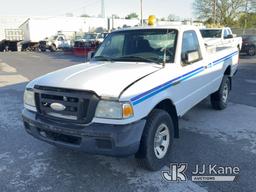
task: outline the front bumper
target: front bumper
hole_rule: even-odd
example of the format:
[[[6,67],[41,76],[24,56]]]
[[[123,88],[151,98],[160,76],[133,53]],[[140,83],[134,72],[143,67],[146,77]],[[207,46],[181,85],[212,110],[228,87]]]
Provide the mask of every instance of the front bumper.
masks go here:
[[[24,109],[22,113],[23,120],[26,131],[30,134],[36,138],[51,144],[62,146],[83,151],[88,153],[105,155],[116,156],[128,156],[134,154],[138,151],[142,134],[146,121],[147,120],[141,120],[137,122],[131,124],[125,125],[113,125],[93,123],[89,125],[79,125],[64,123],[56,122],[39,116],[35,113]]]

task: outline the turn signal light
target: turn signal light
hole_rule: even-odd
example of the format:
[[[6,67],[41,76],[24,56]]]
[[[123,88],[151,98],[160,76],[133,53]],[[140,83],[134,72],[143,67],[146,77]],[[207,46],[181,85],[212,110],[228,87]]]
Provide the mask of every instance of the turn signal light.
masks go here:
[[[131,105],[132,104],[125,103],[127,104],[123,104],[123,118],[128,118],[133,116],[134,114],[133,109]]]

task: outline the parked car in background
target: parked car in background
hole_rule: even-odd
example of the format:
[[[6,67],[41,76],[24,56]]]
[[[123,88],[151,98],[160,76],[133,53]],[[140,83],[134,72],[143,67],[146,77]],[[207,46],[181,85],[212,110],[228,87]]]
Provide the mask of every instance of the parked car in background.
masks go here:
[[[224,47],[228,46],[237,47],[240,51],[242,47],[242,38],[240,37],[236,37],[236,35],[232,33],[232,31],[230,28],[226,27],[222,28],[211,28],[201,29],[200,31],[205,43],[208,47],[211,46]]]
[[[88,42],[99,42],[99,43],[103,42],[103,41],[107,35],[107,33],[84,33],[86,34],[82,37],[81,41]]]
[[[256,53],[256,35],[245,35],[243,36],[242,37],[243,43],[241,53],[245,53],[250,56],[254,56]]]
[[[90,51],[95,51],[98,47],[103,41],[107,35],[109,33],[85,33],[84,36],[78,39],[74,42],[74,46],[73,51],[75,55],[80,56],[87,56]]]
[[[59,35],[55,35],[49,38],[45,38],[45,40],[39,42],[39,47],[42,52],[46,51],[47,49],[53,52],[59,49],[69,48],[71,45],[71,40],[67,38],[64,34],[57,34]]]

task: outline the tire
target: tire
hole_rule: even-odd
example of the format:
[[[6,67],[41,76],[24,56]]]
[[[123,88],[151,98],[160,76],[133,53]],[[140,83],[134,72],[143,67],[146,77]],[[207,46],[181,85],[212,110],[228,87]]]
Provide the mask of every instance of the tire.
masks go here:
[[[50,48],[50,50],[51,52],[55,52],[57,49],[55,45],[51,45]]]
[[[214,109],[218,110],[222,110],[226,108],[228,103],[230,89],[231,87],[230,78],[226,75],[224,75],[222,82],[218,91],[212,94],[211,95],[211,104],[213,108]]]
[[[137,160],[140,166],[151,171],[157,171],[161,169],[161,168],[169,163],[170,159],[171,146],[173,142],[174,134],[174,128],[172,119],[166,111],[158,109],[154,109],[147,118],[146,126],[145,126],[140,145],[140,148],[136,155]],[[160,136],[160,131],[164,136]],[[159,149],[162,153],[158,153]],[[156,137],[157,134],[159,137]]]
[[[254,46],[250,46],[247,52],[248,55],[250,56],[254,56],[256,54],[256,50]]]
[[[8,52],[9,50],[9,46],[7,44],[4,49],[5,52]]]

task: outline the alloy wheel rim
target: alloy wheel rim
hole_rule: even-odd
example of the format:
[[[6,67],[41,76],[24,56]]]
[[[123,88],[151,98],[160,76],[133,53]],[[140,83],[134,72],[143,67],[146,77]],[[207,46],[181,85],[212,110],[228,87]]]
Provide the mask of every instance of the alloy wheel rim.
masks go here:
[[[165,124],[160,124],[156,131],[154,139],[154,152],[157,158],[160,159],[164,158],[167,152],[169,147],[170,139],[169,129],[167,125]]]
[[[249,54],[252,55],[256,54],[255,53],[255,52],[254,48],[250,48],[249,50]]]
[[[226,83],[223,88],[223,92],[222,99],[224,103],[226,103],[228,98],[229,90],[228,84]]]

